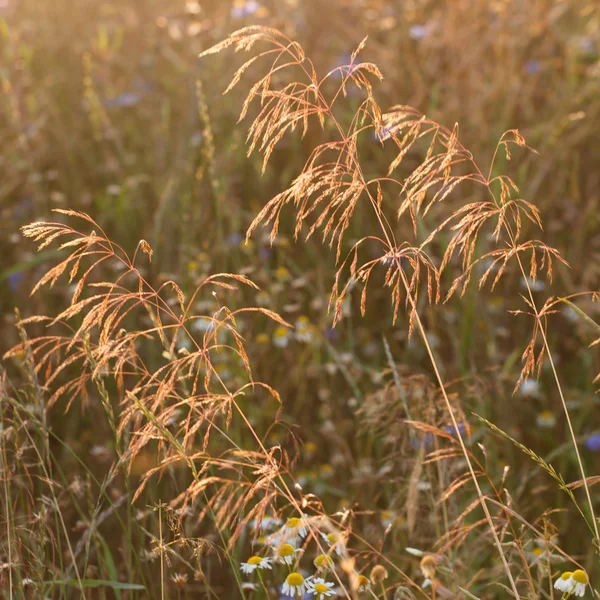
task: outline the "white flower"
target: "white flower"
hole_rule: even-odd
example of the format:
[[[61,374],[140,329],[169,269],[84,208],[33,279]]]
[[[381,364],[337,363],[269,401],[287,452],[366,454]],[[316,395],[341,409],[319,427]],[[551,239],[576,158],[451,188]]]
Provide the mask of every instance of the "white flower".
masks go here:
[[[282,326],[276,328],[273,334],[273,345],[279,348],[283,348],[287,347],[290,339],[290,335],[288,329]]]
[[[589,582],[589,579],[585,571],[578,569],[571,574],[571,581],[573,582],[574,586],[573,594],[579,597],[583,597],[585,593],[586,587]]]
[[[294,597],[299,596],[303,596],[308,586],[308,580],[304,578],[301,574],[296,572],[291,572],[287,577],[282,587],[282,591],[284,595],[288,595]]]
[[[333,596],[334,592],[332,588],[334,587],[334,583],[330,582],[325,582],[324,578],[316,578],[308,582],[307,586],[309,592],[316,596],[318,600],[322,600],[326,597]]]
[[[242,572],[245,574],[250,574],[258,568],[261,569],[272,569],[270,558],[265,558],[257,555],[253,555],[246,563],[241,563],[240,567]]]
[[[369,580],[366,576],[362,575],[358,575],[356,582],[357,590],[358,593],[365,593],[371,589],[370,581]]]
[[[278,561],[290,565],[294,562],[297,552],[300,552],[300,549],[297,549],[289,543],[286,543],[273,548],[275,552],[277,562]]]
[[[259,528],[259,529],[264,531],[281,524],[280,520],[273,516],[265,515],[258,521],[257,519],[250,521],[249,525],[253,529]]]
[[[556,418],[553,412],[548,410],[545,410],[538,414],[536,418],[536,423],[538,427],[545,428],[553,428],[556,423]]]
[[[323,539],[327,542],[329,546],[334,548],[335,551],[338,556],[342,556],[346,551],[343,535],[334,532],[326,533],[322,532],[321,535]]]
[[[554,588],[559,591],[568,593],[573,591],[574,585],[572,578],[572,572],[565,572],[555,581]]]
[[[520,393],[525,396],[532,396],[537,397],[540,391],[539,388],[539,384],[537,380],[527,378],[522,381],[519,388]]]
[[[295,325],[296,329],[295,336],[297,340],[301,342],[308,343],[312,341],[314,337],[314,328],[311,324],[309,319],[305,316],[300,316],[297,320]]]
[[[283,532],[286,537],[301,538],[306,537],[308,529],[306,519],[303,517],[299,518],[297,517],[293,517],[288,519],[283,528]]]

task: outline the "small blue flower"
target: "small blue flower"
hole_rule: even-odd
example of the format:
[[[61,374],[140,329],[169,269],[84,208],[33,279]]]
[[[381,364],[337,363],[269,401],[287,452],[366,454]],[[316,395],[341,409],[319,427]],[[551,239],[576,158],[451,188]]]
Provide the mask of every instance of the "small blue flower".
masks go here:
[[[231,12],[231,16],[234,18],[241,18],[252,15],[257,12],[260,6],[256,0],[247,0],[244,4],[240,5],[236,3],[236,5],[232,7]]]
[[[13,292],[17,292],[24,278],[24,274],[23,271],[17,271],[10,273],[7,277],[7,282],[9,287]]]
[[[409,36],[413,39],[420,40],[425,38],[429,35],[430,31],[430,27],[428,25],[416,24],[409,27]]]
[[[449,424],[451,425],[446,425],[442,430],[449,434],[455,436],[456,434],[456,430],[453,424]],[[465,434],[467,430],[466,427],[465,423],[461,421],[461,422],[458,423],[458,430],[461,436]]]
[[[525,68],[528,75],[535,75],[539,73],[541,69],[541,65],[540,65],[539,61],[535,60],[536,59],[531,59],[526,62]]]
[[[105,108],[109,109],[134,106],[140,102],[142,98],[142,94],[135,92],[126,92],[114,97],[106,99],[103,104]]]
[[[600,434],[594,434],[590,436],[589,436],[586,441],[585,443],[587,448],[591,451],[596,452],[600,451]]]
[[[417,449],[422,448],[428,448],[432,446],[434,441],[432,433],[426,433],[423,438],[412,438],[410,443],[412,447]]]
[[[337,337],[338,335],[337,331],[333,328],[331,327],[327,327],[324,332],[326,339],[330,341],[334,341]]]
[[[228,244],[234,247],[239,247],[242,242],[244,238],[243,237],[239,232],[234,232],[228,236],[227,241]]]

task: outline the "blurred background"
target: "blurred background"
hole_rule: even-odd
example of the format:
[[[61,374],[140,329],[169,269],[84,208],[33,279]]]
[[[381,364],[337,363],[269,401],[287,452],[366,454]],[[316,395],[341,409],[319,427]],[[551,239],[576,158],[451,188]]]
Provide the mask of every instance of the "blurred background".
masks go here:
[[[290,426],[264,430],[270,443],[289,443],[291,435],[301,441],[294,475],[305,488],[320,495],[329,511],[349,505],[375,511],[363,517],[374,540],[388,521],[399,523],[401,544],[431,548],[439,536],[425,482],[415,528],[408,535],[402,483],[411,479],[414,446],[402,425],[399,395],[387,386],[393,379],[384,339],[411,396],[412,418],[448,428],[422,342],[407,339],[408,322],[402,316],[393,327],[388,290],[371,289],[365,318],[360,316],[360,291],[346,300],[342,320],[334,330],[327,306],[335,272],[335,256],[317,239],[295,242],[292,211],[284,215],[279,236],[271,247],[262,228],[245,244],[246,229],[260,208],[300,172],[319,134],[284,136],[263,176],[260,155],[246,156],[245,137],[251,118],[236,126],[244,95],[259,75],[251,68],[233,93],[221,95],[244,57],[227,52],[199,59],[198,54],[244,25],[259,24],[278,29],[301,44],[321,75],[350,61],[351,51],[368,35],[362,58],[377,64],[385,77],[374,93],[382,107],[409,104],[450,129],[458,122],[461,141],[487,170],[503,131],[517,127],[538,154],[516,149],[510,162],[501,157],[496,166],[516,180],[521,196],[539,207],[545,231],[534,234],[559,250],[570,266],[557,268],[552,284],[539,279],[533,289],[539,299],[597,289],[600,270],[600,5],[589,0],[331,0],[191,1],[173,0],[0,0],[0,315],[2,352],[18,342],[14,307],[24,316],[54,312],[68,303],[72,291],[58,284],[50,294],[28,296],[35,282],[60,256],[50,248],[36,254],[34,244],[19,235],[20,225],[50,218],[53,207],[87,211],[115,241],[131,252],[142,237],[156,252],[147,276],[154,282],[175,278],[187,294],[211,272],[244,272],[260,286],[262,291],[226,302],[252,303],[276,311],[297,327],[292,331],[258,318],[242,324],[256,376],[276,388],[284,399],[280,418]],[[463,299],[422,311],[431,344],[475,445],[487,435],[471,413],[478,412],[555,464],[568,481],[577,477],[558,397],[546,365],[539,381],[528,381],[512,396],[521,366],[520,357],[531,336],[532,321],[507,312],[522,307],[523,282],[515,271],[494,291],[470,288]],[[600,465],[600,424],[595,379],[600,367],[597,351],[587,348],[597,334],[576,312],[564,309],[551,317],[550,337],[588,473],[596,474]],[[489,471],[499,478],[506,463],[514,466],[509,475],[515,506],[533,521],[549,508],[566,509],[568,498],[510,444],[493,440],[487,456]],[[50,414],[54,429],[100,475],[114,449],[105,445],[100,403],[93,402],[64,416],[59,404]],[[363,139],[360,151],[363,162],[374,172],[385,172],[389,159],[376,139]],[[349,227],[348,244],[366,234],[371,218],[366,212]],[[249,408],[252,423],[273,419],[274,406]],[[219,364],[221,375],[234,381],[243,374],[240,364]],[[555,515],[557,527],[579,530],[570,511]],[[199,300],[198,310],[207,315],[218,308],[217,300],[209,295]],[[475,190],[456,190],[454,206],[470,201]],[[569,535],[560,541],[568,552],[586,553]],[[349,94],[343,108],[351,116],[360,101]],[[593,318],[596,308],[585,297],[580,307]],[[405,169],[420,164],[421,156],[409,157]]]

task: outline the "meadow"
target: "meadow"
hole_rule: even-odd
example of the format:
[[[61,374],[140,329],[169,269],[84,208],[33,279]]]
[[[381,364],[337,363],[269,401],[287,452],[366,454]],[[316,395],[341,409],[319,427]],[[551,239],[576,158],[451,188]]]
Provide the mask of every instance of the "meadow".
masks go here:
[[[588,0],[300,0],[54,0],[0,0],[0,212],[0,466],[0,597],[10,598],[131,600],[369,598],[382,600],[598,597],[600,422],[598,415],[600,316],[600,5]]]

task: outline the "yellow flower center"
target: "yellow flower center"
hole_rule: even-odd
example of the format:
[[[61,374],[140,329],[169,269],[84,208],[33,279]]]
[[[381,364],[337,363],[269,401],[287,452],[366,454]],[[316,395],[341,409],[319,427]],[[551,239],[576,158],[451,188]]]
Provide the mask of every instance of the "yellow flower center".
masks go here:
[[[329,542],[333,544],[334,543],[337,541],[334,533],[330,533],[326,535]]]
[[[572,576],[572,572],[565,572],[561,575],[561,579],[566,581],[567,580]]]
[[[369,583],[369,581],[367,577],[363,575],[359,575],[358,580],[358,587],[360,588],[368,585]]]
[[[286,583],[287,581],[288,585],[296,587],[302,585],[304,582],[304,578],[301,574],[294,572],[293,571],[286,579]]]
[[[248,559],[248,564],[253,565],[258,565],[261,563],[262,559],[262,557],[255,555]]]
[[[571,574],[572,578],[578,583],[586,585],[589,583],[589,579],[586,573],[582,570],[578,569]]]
[[[314,561],[314,565],[319,568],[320,568],[333,565],[334,561],[333,560],[330,556],[323,554],[321,554],[316,557]]]
[[[284,544],[281,548],[279,552],[279,556],[285,557],[293,555],[295,551],[294,547],[290,544]]]
[[[301,523],[301,519],[299,518],[289,518],[287,522],[287,527],[290,528],[296,528],[300,527]]]
[[[532,552],[532,554],[536,556],[540,556],[544,551],[543,549],[539,547],[535,547]]]
[[[324,593],[328,591],[328,586],[322,583],[319,583],[314,586],[314,590],[318,593]]]

